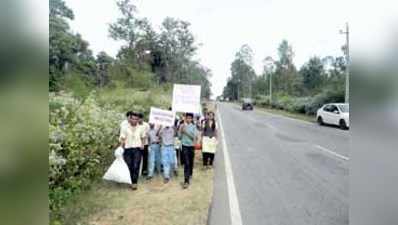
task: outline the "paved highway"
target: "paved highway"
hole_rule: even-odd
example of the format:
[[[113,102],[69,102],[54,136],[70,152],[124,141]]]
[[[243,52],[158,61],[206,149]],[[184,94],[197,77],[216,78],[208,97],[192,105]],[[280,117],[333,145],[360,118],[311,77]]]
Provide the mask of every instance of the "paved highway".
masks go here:
[[[237,224],[252,225],[342,225],[349,224],[349,171],[348,167],[349,159],[349,131],[345,131],[335,127],[321,127],[316,124],[288,118],[259,111],[242,111],[238,105],[226,103],[218,103],[218,113],[224,135],[225,147],[221,144],[216,156],[214,196],[209,219],[209,225]]]

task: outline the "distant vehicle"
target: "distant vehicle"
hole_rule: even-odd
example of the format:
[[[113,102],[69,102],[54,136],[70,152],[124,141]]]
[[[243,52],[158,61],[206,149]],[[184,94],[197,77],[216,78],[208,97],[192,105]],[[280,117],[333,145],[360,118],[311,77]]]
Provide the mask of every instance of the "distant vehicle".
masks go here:
[[[348,129],[350,125],[349,118],[349,104],[341,103],[330,103],[332,104],[327,104],[323,105],[320,109],[317,110],[317,112],[316,116],[318,124],[322,125],[325,124],[337,125],[342,129]]]
[[[253,103],[252,99],[248,98],[243,98],[242,101],[242,110],[253,110]]]

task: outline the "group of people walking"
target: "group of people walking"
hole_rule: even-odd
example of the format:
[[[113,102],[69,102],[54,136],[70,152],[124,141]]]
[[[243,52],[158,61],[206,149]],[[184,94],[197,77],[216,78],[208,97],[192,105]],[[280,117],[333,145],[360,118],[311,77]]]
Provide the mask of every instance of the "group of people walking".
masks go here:
[[[129,169],[132,183],[131,188],[136,191],[139,175],[146,176],[146,180],[151,180],[154,176],[156,170],[157,174],[162,175],[166,185],[173,176],[178,177],[177,165],[183,165],[184,169],[184,177],[183,188],[186,189],[190,185],[193,173],[195,153],[195,148],[200,148],[202,141],[215,140],[217,137],[217,132],[216,123],[213,112],[205,112],[204,118],[196,117],[191,113],[184,113],[181,118],[177,118],[173,126],[162,126],[144,122],[144,114],[130,111],[126,113],[126,119],[120,124],[120,134],[119,139],[121,146],[124,150],[123,157]],[[213,165],[215,151],[206,151],[203,149],[202,156],[204,169],[210,169]],[[142,165],[142,169],[140,168],[141,160],[143,161]]]

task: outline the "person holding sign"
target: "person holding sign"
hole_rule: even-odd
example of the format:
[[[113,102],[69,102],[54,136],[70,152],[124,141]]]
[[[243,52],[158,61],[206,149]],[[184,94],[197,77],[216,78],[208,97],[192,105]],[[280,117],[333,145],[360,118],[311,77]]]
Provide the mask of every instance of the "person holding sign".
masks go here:
[[[162,143],[161,152],[161,159],[163,167],[164,177],[164,183],[166,184],[169,182],[170,178],[170,174],[173,169],[174,172],[175,160],[176,156],[175,155],[174,141],[175,133],[174,127],[169,126],[165,126],[167,127],[162,128],[159,134]]]
[[[144,148],[144,141],[145,135],[142,129],[139,124],[139,117],[138,113],[133,113],[128,119],[129,124],[123,126],[121,130],[119,139],[121,146],[124,150],[123,157],[128,166],[130,173],[131,180],[132,182],[131,187],[133,190],[137,190],[137,185],[139,174],[140,163],[141,163],[142,152]]]
[[[185,119],[186,119],[184,124],[183,124],[179,127],[179,131],[178,133],[180,137],[182,145],[182,155],[184,159],[184,183],[183,187],[184,189],[188,188],[189,184],[190,184],[190,180],[193,174],[194,160],[194,143],[195,143],[198,132],[196,127],[197,126],[193,124],[193,114],[191,113],[186,113]]]
[[[148,132],[149,151],[148,166],[148,175],[147,180],[149,180],[153,178],[154,170],[156,166],[157,173],[160,174],[161,170],[161,157],[160,144],[160,140],[159,133],[161,128],[159,127],[155,127],[155,124],[151,123],[149,123],[150,127],[150,129]]]
[[[203,165],[205,169],[211,168],[213,165],[214,158],[216,149],[217,137],[216,122],[214,118],[214,113],[212,112],[207,112],[207,117],[203,124],[202,131],[202,149]]]

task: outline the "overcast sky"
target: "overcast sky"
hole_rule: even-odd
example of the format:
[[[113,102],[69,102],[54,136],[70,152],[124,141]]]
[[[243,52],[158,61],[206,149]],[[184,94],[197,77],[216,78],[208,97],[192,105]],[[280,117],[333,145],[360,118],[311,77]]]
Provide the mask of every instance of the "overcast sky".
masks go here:
[[[248,44],[254,51],[254,67],[258,75],[262,69],[262,60],[267,56],[277,57],[277,48],[282,39],[287,39],[292,46],[295,53],[294,62],[299,67],[312,56],[342,56],[341,47],[345,42],[345,36],[338,33],[347,21],[351,23],[349,15],[354,10],[359,10],[355,4],[348,5],[348,1],[344,0],[325,1],[315,0],[216,0],[135,0],[134,2],[138,9],[139,16],[149,18],[155,28],[159,27],[163,19],[168,16],[191,22],[191,29],[195,36],[198,43],[203,43],[196,56],[201,63],[212,70],[214,76],[211,78],[213,97],[221,94],[227,78],[230,74],[230,65],[237,50],[244,44]],[[108,37],[108,25],[116,20],[119,14],[114,0],[65,0],[66,4],[75,12],[75,20],[70,23],[73,31],[81,33],[84,39],[90,42],[90,47],[94,52],[105,51],[114,57],[121,45]]]

